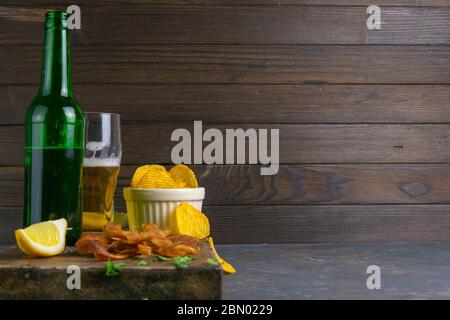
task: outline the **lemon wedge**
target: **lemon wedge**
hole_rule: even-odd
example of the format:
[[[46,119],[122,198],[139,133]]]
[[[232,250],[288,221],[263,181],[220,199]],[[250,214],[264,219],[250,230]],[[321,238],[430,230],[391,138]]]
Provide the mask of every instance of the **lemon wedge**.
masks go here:
[[[19,248],[26,254],[32,256],[45,257],[57,255],[63,252],[65,248],[65,239],[67,228],[67,221],[63,217],[62,219],[34,224],[24,229],[19,229],[15,231],[16,241]]]

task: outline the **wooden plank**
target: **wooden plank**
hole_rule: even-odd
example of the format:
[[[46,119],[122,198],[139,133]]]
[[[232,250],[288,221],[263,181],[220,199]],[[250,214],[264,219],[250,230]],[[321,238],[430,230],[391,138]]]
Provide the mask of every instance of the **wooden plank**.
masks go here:
[[[450,205],[433,205],[290,205],[268,206],[208,206],[203,209],[209,217],[215,242],[220,243],[300,243],[336,242],[381,241],[438,240],[450,240]],[[20,225],[22,208],[0,208],[0,224],[1,244],[13,244],[13,229]]]
[[[194,262],[186,269],[181,270],[168,263],[157,262],[147,258],[148,266],[136,266],[136,260],[129,259],[121,261],[125,266],[120,275],[114,278],[105,276],[105,262],[96,260],[93,256],[81,256],[75,253],[74,248],[66,248],[66,252],[61,255],[44,259],[29,258],[23,255],[18,248],[14,247],[0,253],[0,299],[101,299],[146,299],[150,300],[169,299],[220,299],[222,292],[222,272],[219,267],[208,264],[207,259],[215,257],[206,239],[200,243],[200,250]],[[76,265],[80,268],[81,289],[77,290],[68,290],[67,284],[68,278],[68,267]]]
[[[382,11],[382,30],[368,30],[366,23],[367,16],[366,6],[313,6],[293,7],[274,6],[266,7],[184,6],[180,7],[168,6],[164,7],[136,4],[127,6],[83,6],[83,19],[81,32],[74,32],[74,42],[86,44],[145,44],[149,43],[170,44],[203,44],[207,43],[224,44],[344,44],[450,44],[450,9],[446,7],[437,8],[423,7],[384,7]],[[0,44],[41,44],[43,39],[42,27],[45,11],[53,7],[21,8],[2,6],[0,10],[0,27],[3,31],[0,37]]]
[[[0,244],[11,244],[15,243],[14,230],[22,227],[23,216],[23,212],[22,208],[8,208],[0,207]]]
[[[95,3],[96,6],[107,5],[120,5],[141,4],[159,6],[264,6],[353,6],[368,6],[373,4],[373,0],[97,0]],[[447,0],[377,0],[377,6],[392,6],[399,7],[403,6],[416,7],[446,7],[450,6]],[[44,1],[38,0],[3,0],[1,4],[11,6],[39,6],[43,4],[55,6],[61,6],[61,0],[48,0]],[[92,0],[78,0],[76,4],[85,6],[92,5]]]
[[[368,43],[373,44],[448,44],[450,40],[449,34],[450,32],[450,8],[401,8],[383,8],[381,12],[382,18],[381,29],[368,32]],[[416,35],[412,35],[409,28],[415,29]],[[417,23],[421,24],[419,28],[414,28],[413,25]]]
[[[204,205],[275,205],[298,204],[401,204],[424,203],[450,203],[450,164],[431,165],[427,164],[407,165],[282,165],[278,174],[274,176],[261,176],[258,166],[227,165],[192,166],[199,180],[200,185],[206,188],[207,194]],[[137,166],[123,166],[119,181],[115,201],[118,209],[126,211],[121,188],[129,186],[132,175]]]
[[[450,162],[450,152],[446,146],[450,145],[450,138],[448,134],[450,125],[439,124],[427,125],[309,125],[262,124],[248,125],[242,124],[216,125],[204,123],[203,129],[218,128],[223,134],[226,129],[278,129],[280,133],[279,144],[279,160],[281,164],[304,163],[421,163]],[[164,163],[171,163],[171,149],[179,142],[171,142],[171,133],[178,128],[183,128],[192,131],[193,123],[169,125],[122,125],[123,149],[123,164]],[[0,126],[0,144],[2,148],[0,155],[0,166],[21,166],[23,158],[23,140],[24,130],[22,126]]]
[[[450,208],[448,205],[385,205],[363,206],[341,205],[285,206],[210,207],[205,210],[210,218],[212,226],[212,233],[219,243],[288,243],[301,242],[305,243],[328,242],[389,241],[424,240],[449,240],[450,220],[448,213]]]
[[[366,165],[362,164],[348,165],[282,165],[278,174],[274,176],[261,176],[259,166],[241,165],[228,165],[192,166],[199,180],[200,185],[206,188],[207,194],[204,205],[272,205],[295,204],[413,204],[450,203],[450,164],[408,164],[404,165],[396,164],[376,164]],[[0,167],[0,202],[3,207],[23,206],[23,169],[19,167]],[[115,206],[117,210],[126,211],[122,191],[123,187],[129,186],[136,165],[123,165],[121,169],[115,200]]]
[[[121,83],[136,84],[151,83],[164,84],[171,83],[178,84],[199,83],[242,84],[246,83],[267,84],[394,84],[450,84],[450,66],[447,62],[450,58],[450,46],[224,46],[220,45],[176,46],[144,46],[105,46],[73,47],[73,71],[75,83]],[[12,46],[0,51],[0,84],[38,84],[40,79],[41,46]]]
[[[178,123],[195,120],[200,116],[204,122],[225,123],[386,123],[450,123],[450,86],[432,85],[252,85],[110,85],[92,84],[92,85],[75,85],[76,96],[85,111],[99,111],[120,113],[122,123]],[[37,85],[2,85],[0,89],[0,125],[19,125],[24,123],[25,110],[36,94]]]

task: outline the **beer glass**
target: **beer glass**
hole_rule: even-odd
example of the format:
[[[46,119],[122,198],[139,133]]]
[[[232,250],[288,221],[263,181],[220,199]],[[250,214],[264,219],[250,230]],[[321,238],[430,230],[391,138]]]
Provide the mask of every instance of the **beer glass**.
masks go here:
[[[99,113],[89,112],[85,114],[85,141],[83,161],[83,229],[97,231],[102,230],[105,225],[113,219],[113,202],[117,180],[119,174],[122,150],[121,151],[120,117],[118,114],[108,113]]]

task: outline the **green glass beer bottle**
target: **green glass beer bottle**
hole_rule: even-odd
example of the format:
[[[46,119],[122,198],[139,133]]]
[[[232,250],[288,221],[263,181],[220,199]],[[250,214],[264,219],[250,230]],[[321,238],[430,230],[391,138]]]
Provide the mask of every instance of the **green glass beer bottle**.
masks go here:
[[[66,13],[51,11],[46,14],[45,29],[45,43],[44,47],[41,80],[39,92],[27,110],[25,122],[25,181],[24,204],[24,227],[37,222],[66,218],[68,225],[66,240],[68,245],[72,244],[80,237],[82,228],[82,187],[81,183],[84,136],[84,119],[82,111],[78,103],[73,96],[70,60],[70,30],[68,30]]]

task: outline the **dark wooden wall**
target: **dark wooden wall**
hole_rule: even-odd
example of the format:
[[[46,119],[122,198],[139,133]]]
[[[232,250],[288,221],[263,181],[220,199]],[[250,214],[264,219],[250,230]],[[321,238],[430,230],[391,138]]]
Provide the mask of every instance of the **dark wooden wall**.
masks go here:
[[[450,239],[450,0],[375,0],[382,8],[382,30],[369,31],[366,26],[366,8],[373,0],[185,0],[73,1],[32,1],[2,0],[0,8],[0,243],[12,242],[12,230],[20,225],[22,200],[23,117],[26,108],[36,92],[40,74],[43,14],[45,10],[75,3],[82,8],[82,29],[73,33],[73,70],[76,96],[85,110],[118,112],[122,114],[124,154],[120,186],[126,185],[138,163],[170,163],[170,133],[177,127],[192,128],[193,120],[203,120],[205,125],[222,128],[280,128],[280,172],[275,176],[259,176],[259,165],[194,166],[201,183],[207,189],[206,212],[210,217],[217,242],[228,243],[366,241],[379,240]],[[116,203],[123,209],[120,187]]]

